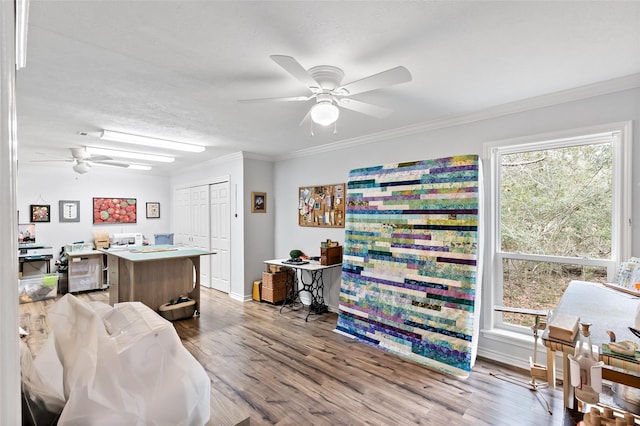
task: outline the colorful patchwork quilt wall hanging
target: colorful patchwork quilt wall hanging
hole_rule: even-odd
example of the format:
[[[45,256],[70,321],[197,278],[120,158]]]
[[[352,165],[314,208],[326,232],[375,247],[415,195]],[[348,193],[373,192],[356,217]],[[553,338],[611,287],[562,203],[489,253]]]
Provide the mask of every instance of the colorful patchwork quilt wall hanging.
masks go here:
[[[479,209],[480,168],[477,154],[421,161],[391,164],[351,170],[347,184],[345,238],[338,321],[336,331],[433,368],[460,377],[467,377],[475,361],[477,345],[480,286],[479,257]]]

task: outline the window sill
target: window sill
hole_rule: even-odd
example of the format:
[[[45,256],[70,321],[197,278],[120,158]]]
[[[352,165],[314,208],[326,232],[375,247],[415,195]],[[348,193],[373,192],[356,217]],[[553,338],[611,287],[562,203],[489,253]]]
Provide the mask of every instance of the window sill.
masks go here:
[[[533,335],[527,335],[517,332],[494,328],[481,330],[481,337],[478,347],[478,355],[486,359],[520,368],[527,370],[529,369],[529,359],[533,354],[533,345],[534,339]],[[537,347],[537,360],[544,360],[546,356],[546,348],[539,337]]]

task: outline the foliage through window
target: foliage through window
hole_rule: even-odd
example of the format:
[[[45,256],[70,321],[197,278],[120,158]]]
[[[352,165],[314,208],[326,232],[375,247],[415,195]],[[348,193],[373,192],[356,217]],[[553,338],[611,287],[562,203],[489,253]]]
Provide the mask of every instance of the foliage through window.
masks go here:
[[[612,143],[606,143],[505,154],[501,156],[501,247],[503,251],[565,256],[583,256],[599,258],[607,258],[611,253],[612,195]]]
[[[620,131],[549,141],[493,147],[491,155],[493,203],[492,218],[496,233],[493,248],[492,282],[494,304],[511,307],[553,310],[571,280],[602,282],[612,281],[621,253],[621,234],[620,207],[616,202],[623,195],[624,168],[616,158],[620,158]],[[499,326],[531,326],[533,320],[531,316],[503,313]]]

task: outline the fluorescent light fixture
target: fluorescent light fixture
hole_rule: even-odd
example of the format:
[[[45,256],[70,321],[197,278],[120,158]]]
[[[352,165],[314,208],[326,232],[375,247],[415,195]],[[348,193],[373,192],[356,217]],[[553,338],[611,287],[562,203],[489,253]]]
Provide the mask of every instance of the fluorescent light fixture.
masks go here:
[[[337,121],[339,114],[339,108],[330,101],[320,101],[313,106],[310,111],[310,115],[312,120],[316,123],[323,126],[327,126]]]
[[[205,146],[196,145],[173,141],[124,133],[116,132],[108,130],[102,130],[99,137],[104,140],[120,142],[141,145],[158,148],[198,153],[205,150]]]
[[[152,170],[152,167],[147,165],[131,164],[129,164],[128,169],[137,170],[142,170],[147,171]]]
[[[152,170],[152,167],[147,165],[135,164],[129,164],[123,165],[122,163],[118,164],[111,164],[107,162],[94,162],[93,165],[104,167],[121,169],[126,168],[124,169],[139,170],[143,170],[145,171]]]
[[[26,67],[27,41],[29,7],[29,0],[16,0],[15,5],[16,9],[15,14],[15,43],[16,65],[16,70]]]
[[[175,161],[175,157],[141,153],[125,151],[91,147],[86,147],[87,152],[91,154],[104,155],[114,158],[127,158],[140,160],[147,161],[164,162],[169,163]]]

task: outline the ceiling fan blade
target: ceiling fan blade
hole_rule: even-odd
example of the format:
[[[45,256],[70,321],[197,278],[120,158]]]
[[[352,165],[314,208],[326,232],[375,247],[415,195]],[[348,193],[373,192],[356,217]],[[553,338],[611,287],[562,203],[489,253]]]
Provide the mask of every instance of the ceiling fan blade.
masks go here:
[[[306,101],[312,99],[315,95],[310,95],[308,96],[300,96],[286,97],[266,98],[246,99],[238,100],[238,102],[245,103],[270,102],[273,101],[278,102],[301,101]]]
[[[411,81],[412,77],[409,71],[404,66],[399,66],[352,82],[340,87],[337,91],[340,95],[345,90],[349,96],[350,95],[366,92],[389,86]]]
[[[36,152],[37,155],[41,157],[45,157],[51,159],[49,160],[35,160],[38,161],[53,161],[57,160],[64,161],[73,161],[67,156],[65,156],[54,154],[42,152]]]
[[[47,160],[33,160],[27,161],[31,163],[46,162],[74,162],[74,160],[70,159],[49,159]]]
[[[125,163],[120,163],[116,161],[103,161],[105,160],[97,161],[91,160],[92,163],[98,164],[102,164],[106,166],[121,167],[129,167],[129,164]],[[109,160],[111,160],[110,157]]]
[[[102,155],[96,155],[98,156],[93,156],[85,158],[80,159],[84,161],[96,162],[107,161],[112,160],[112,158],[108,156]]]
[[[319,89],[320,85],[307,71],[297,60],[290,56],[282,55],[271,55],[270,58],[306,86],[310,91],[313,88]]]
[[[338,105],[344,108],[367,115],[373,116],[379,118],[385,118],[389,116],[393,111],[387,108],[382,107],[368,103],[349,98],[338,98],[336,100]]]
[[[299,127],[303,125],[310,117],[311,109],[309,109],[306,114],[300,122],[298,126]]]

